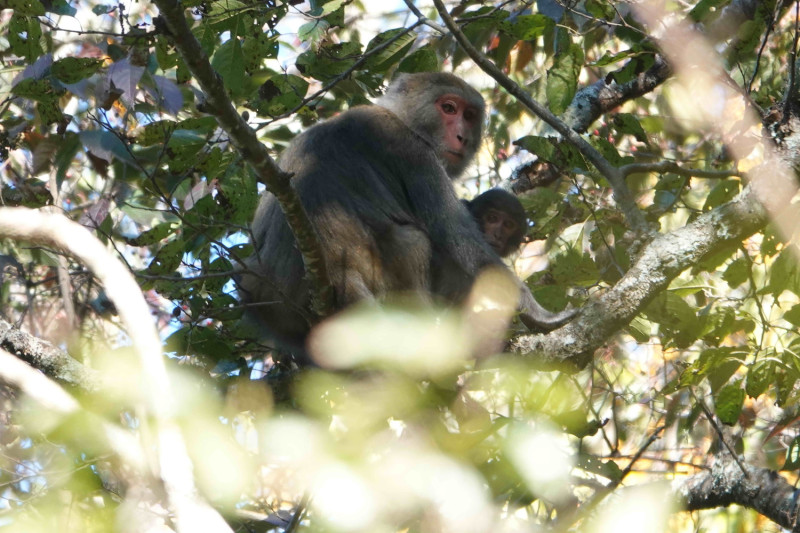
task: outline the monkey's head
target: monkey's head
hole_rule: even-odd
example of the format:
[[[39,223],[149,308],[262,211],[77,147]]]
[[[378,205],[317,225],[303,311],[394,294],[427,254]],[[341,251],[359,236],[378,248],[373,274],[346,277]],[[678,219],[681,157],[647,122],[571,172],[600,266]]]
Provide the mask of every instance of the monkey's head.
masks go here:
[[[527,217],[523,206],[516,196],[502,189],[490,189],[466,204],[478,224],[486,240],[499,256],[506,257],[518,249],[523,240],[527,227]]]
[[[426,140],[437,151],[448,174],[452,178],[458,177],[470,162],[480,144],[485,110],[485,104],[481,95],[460,78],[448,73],[417,73],[401,75],[394,80],[378,104],[392,111],[411,129]]]

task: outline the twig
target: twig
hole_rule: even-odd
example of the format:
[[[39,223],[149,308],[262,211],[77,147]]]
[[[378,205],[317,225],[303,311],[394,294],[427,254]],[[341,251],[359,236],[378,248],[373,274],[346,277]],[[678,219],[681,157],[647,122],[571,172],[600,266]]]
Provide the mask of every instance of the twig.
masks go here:
[[[225,130],[242,156],[251,166],[259,178],[276,197],[286,217],[303,258],[305,269],[311,282],[312,301],[315,312],[321,316],[329,315],[333,308],[333,291],[328,275],[322,251],[315,232],[290,181],[291,175],[281,170],[257,137],[256,133],[235,109],[218,73],[212,68],[207,55],[187,24],[184,5],[175,0],[154,0],[174,38],[176,47],[205,94],[209,113],[215,117],[221,128]]]
[[[667,426],[661,426],[655,430],[629,461],[628,465],[624,468],[618,478],[613,480],[607,485],[597,491],[592,498],[573,511],[565,514],[558,519],[553,529],[556,531],[566,531],[571,526],[593,511],[603,500],[617,488],[632,470],[634,465],[641,457],[648,448],[658,439],[660,434]]]
[[[423,15],[419,9],[415,6],[412,0],[403,0],[407,6],[418,19],[420,23],[427,25],[437,31],[441,34],[446,34],[448,29],[432,21]]]
[[[310,500],[310,494],[306,492],[299,503],[297,508],[294,513],[290,522],[285,529],[283,533],[292,533],[296,530],[299,525],[302,518],[305,514]]]
[[[795,101],[796,80],[797,60],[798,38],[800,34],[800,0],[795,1],[796,13],[794,27],[794,34],[792,47],[789,64],[789,79],[786,98],[785,97],[782,123],[787,124],[790,117],[791,107]]]
[[[692,388],[689,388],[689,391],[714,429],[718,436],[718,437],[729,453],[732,456],[744,475],[749,478],[749,474],[738,456],[727,441],[722,431],[702,399],[697,396]]]
[[[744,177],[744,173],[734,170],[718,170],[720,171],[686,168],[681,167],[673,161],[665,160],[653,163],[636,163],[625,165],[619,168],[621,172],[625,177],[638,173],[645,173],[649,172],[662,173],[671,173],[683,176],[711,179],[722,179],[730,177]]]

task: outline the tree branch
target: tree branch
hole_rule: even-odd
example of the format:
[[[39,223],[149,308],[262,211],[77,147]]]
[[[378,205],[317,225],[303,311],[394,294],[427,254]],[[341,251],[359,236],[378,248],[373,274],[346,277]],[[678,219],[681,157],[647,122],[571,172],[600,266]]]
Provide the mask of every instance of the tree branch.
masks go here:
[[[175,46],[205,94],[208,112],[215,117],[221,128],[227,132],[231,140],[243,157],[251,166],[258,177],[276,197],[286,217],[302,255],[306,271],[311,280],[314,309],[321,316],[329,315],[333,308],[333,293],[321,249],[315,232],[290,182],[291,175],[282,171],[270,156],[266,148],[258,139],[255,132],[235,109],[217,72],[212,68],[208,57],[197,39],[191,31],[185,17],[185,7],[176,0],[154,0],[174,39]]]
[[[31,335],[16,328],[7,321],[0,319],[0,348],[9,352],[60,383],[79,388],[88,392],[96,392],[100,386],[100,376],[96,371],[85,366],[48,342]]]
[[[628,101],[649,93],[665,81],[672,75],[668,63],[659,55],[654,64],[646,71],[639,74],[629,82],[618,84],[608,77],[578,91],[570,104],[561,116],[562,121],[577,132],[586,132],[591,124],[604,114],[615,109]]]
[[[657,294],[667,288],[670,282],[682,271],[726,243],[740,241],[754,233],[767,223],[767,212],[756,197],[752,187],[748,186],[733,200],[711,211],[704,213],[687,226],[659,236],[645,246],[637,261],[615,286],[589,302],[575,319],[563,327],[544,335],[531,335],[518,338],[513,343],[513,349],[534,357],[545,366],[569,364],[577,364],[580,368],[589,362],[594,351],[626,324]]]
[[[736,504],[753,509],[781,526],[794,532],[799,532],[798,517],[800,510],[800,500],[797,489],[776,472],[743,463],[744,471],[728,454],[716,457],[709,471],[704,471],[673,483],[673,490],[685,510],[690,511],[723,507]]]

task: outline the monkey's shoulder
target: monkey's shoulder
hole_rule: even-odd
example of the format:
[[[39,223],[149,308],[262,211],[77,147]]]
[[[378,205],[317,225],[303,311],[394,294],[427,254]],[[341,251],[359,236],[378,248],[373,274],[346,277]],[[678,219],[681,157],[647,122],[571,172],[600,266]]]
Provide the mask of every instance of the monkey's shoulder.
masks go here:
[[[396,142],[401,139],[407,139],[414,134],[398,116],[391,111],[378,105],[364,105],[352,108],[347,111],[320,123],[306,131],[306,135],[317,140],[321,138],[332,138],[342,141],[364,140],[378,143],[390,141]]]

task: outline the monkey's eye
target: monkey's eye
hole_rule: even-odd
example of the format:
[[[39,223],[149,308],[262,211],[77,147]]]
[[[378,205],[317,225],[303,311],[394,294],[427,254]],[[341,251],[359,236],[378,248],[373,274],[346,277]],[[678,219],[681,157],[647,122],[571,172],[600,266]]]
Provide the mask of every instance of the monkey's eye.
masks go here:
[[[469,122],[472,122],[477,119],[477,112],[472,108],[467,108],[464,112],[464,119]]]
[[[457,113],[457,108],[456,104],[451,101],[446,101],[442,103],[441,103],[440,107],[445,114],[448,114],[453,115]]]
[[[496,214],[492,213],[488,213],[485,217],[486,222],[492,223],[493,224],[497,222],[498,222],[499,218]]]

